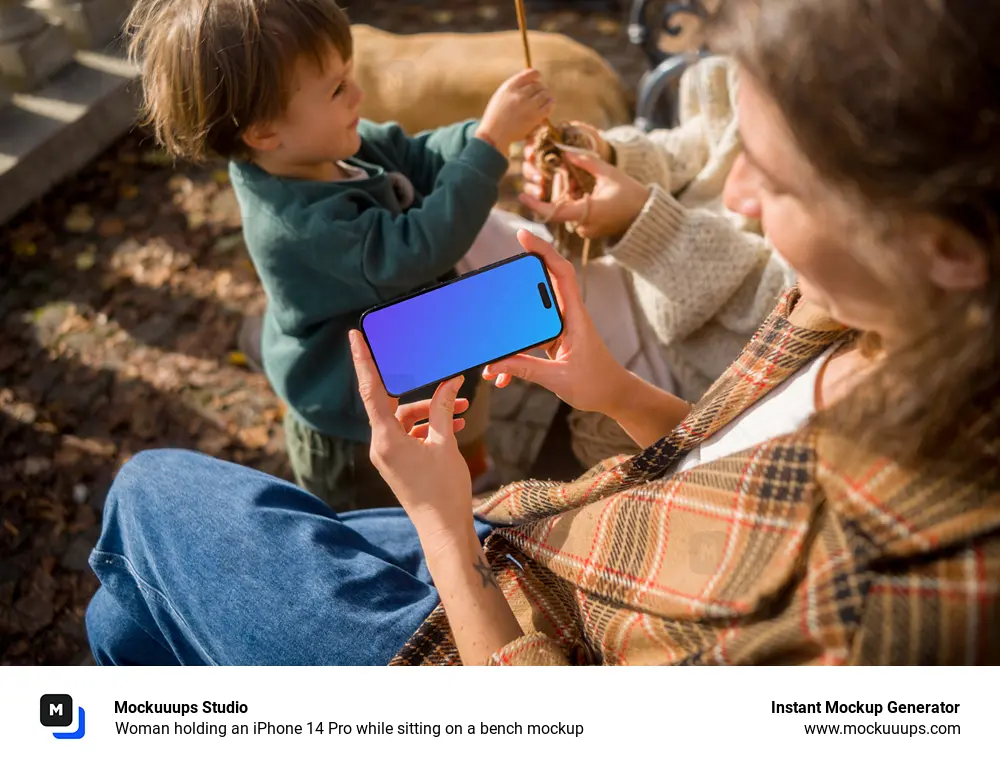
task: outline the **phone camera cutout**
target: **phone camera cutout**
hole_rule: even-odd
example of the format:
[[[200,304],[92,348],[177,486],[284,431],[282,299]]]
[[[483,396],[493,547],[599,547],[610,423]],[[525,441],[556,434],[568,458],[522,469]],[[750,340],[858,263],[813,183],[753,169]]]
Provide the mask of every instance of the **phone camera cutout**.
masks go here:
[[[551,309],[552,305],[545,283],[541,282],[537,285],[544,307],[547,309]]]

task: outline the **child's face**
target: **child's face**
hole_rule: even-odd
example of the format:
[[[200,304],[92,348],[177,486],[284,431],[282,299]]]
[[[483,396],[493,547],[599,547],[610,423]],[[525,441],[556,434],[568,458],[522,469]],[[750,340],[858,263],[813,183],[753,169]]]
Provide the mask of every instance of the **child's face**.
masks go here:
[[[291,165],[304,165],[347,159],[358,152],[361,141],[358,132],[359,110],[365,94],[353,77],[353,62],[345,62],[332,46],[320,71],[313,60],[303,57],[297,64],[291,85],[292,91],[285,113],[265,127],[271,139],[255,149]]]

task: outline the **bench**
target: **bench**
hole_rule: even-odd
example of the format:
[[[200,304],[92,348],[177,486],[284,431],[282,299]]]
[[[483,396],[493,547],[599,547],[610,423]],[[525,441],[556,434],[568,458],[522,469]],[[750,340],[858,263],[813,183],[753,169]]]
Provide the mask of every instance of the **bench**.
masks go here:
[[[649,69],[639,82],[637,97],[635,125],[644,130],[676,126],[678,120],[676,95],[678,81],[685,70],[709,52],[700,39],[699,26],[708,13],[703,0],[634,0],[629,15],[628,34],[630,42],[642,48],[649,64]]]

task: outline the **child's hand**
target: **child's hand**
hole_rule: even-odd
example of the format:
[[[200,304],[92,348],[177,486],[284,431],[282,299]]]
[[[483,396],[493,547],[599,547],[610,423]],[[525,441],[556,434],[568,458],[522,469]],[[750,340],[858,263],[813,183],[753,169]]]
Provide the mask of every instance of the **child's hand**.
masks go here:
[[[538,127],[550,114],[554,105],[554,98],[542,82],[538,70],[528,69],[510,78],[497,89],[486,108],[477,135],[491,141],[501,151],[506,153],[510,144],[524,139]]]

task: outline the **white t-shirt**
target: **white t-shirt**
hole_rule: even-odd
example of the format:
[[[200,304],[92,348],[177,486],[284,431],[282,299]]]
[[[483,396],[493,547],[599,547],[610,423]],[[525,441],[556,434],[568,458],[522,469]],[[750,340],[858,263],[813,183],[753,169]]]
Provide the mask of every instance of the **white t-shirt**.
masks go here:
[[[685,471],[726,456],[731,455],[798,429],[815,413],[816,389],[818,377],[824,365],[835,350],[835,345],[795,373],[719,431],[691,450],[678,464],[676,472]]]
[[[338,167],[346,173],[348,177],[342,180],[347,182],[369,179],[369,174],[365,169],[355,166],[343,161],[339,161],[336,163]]]

